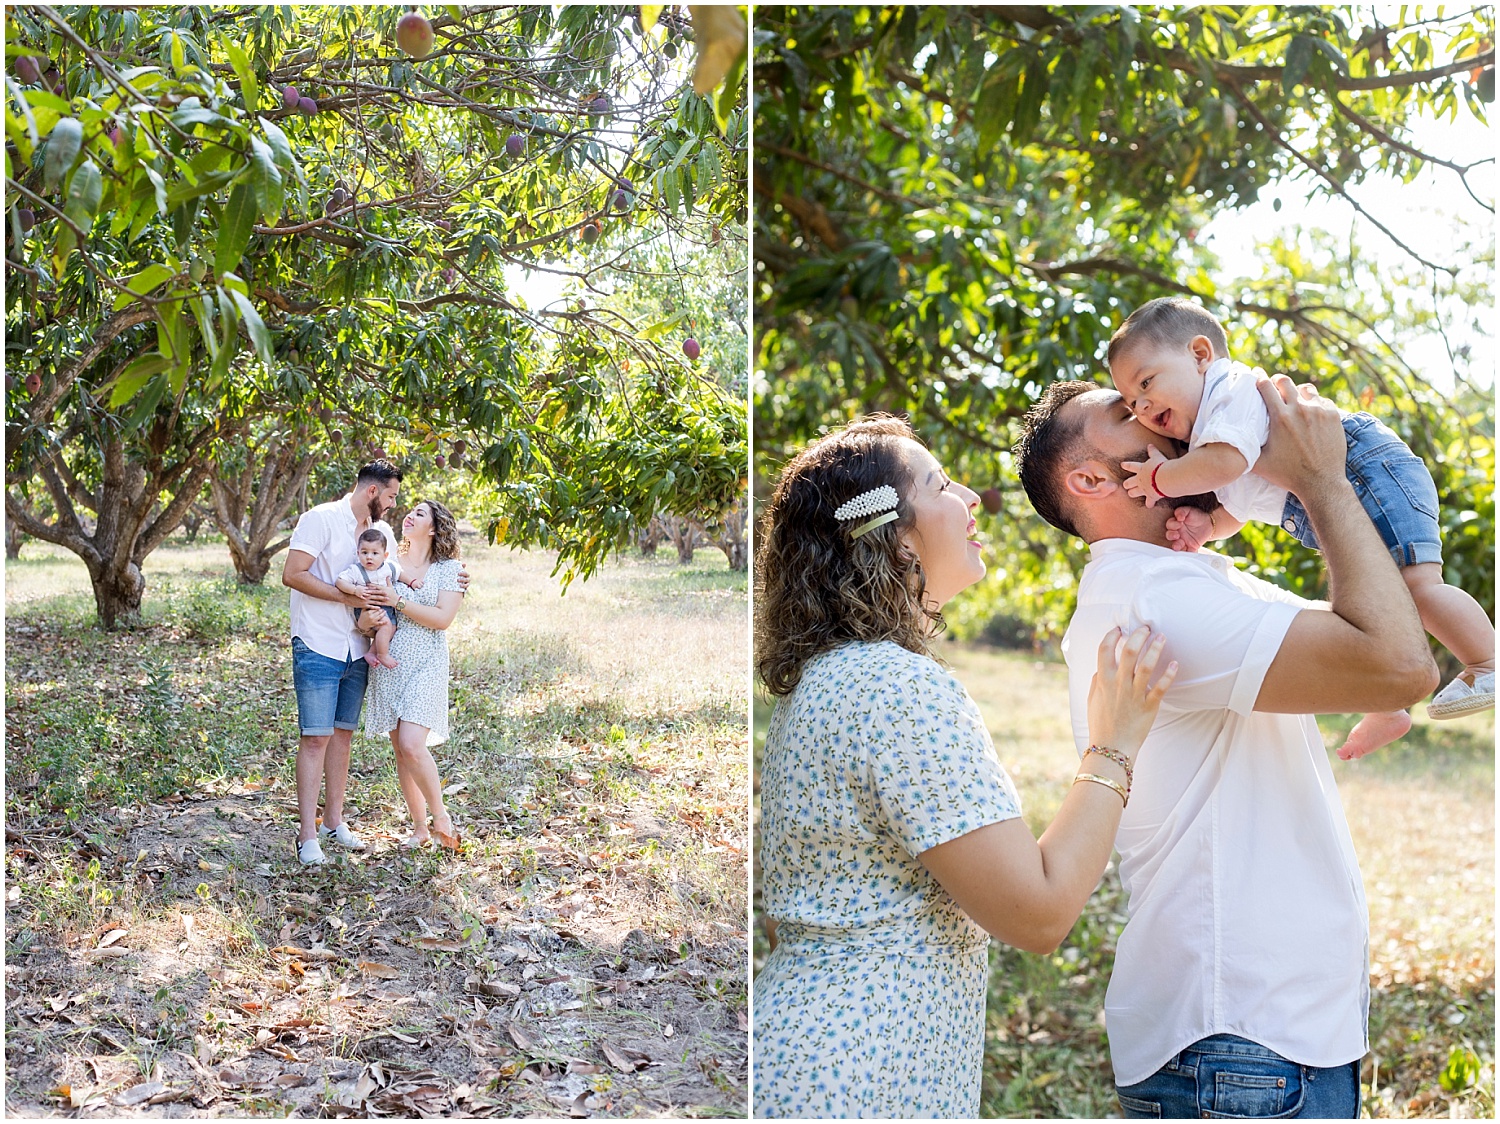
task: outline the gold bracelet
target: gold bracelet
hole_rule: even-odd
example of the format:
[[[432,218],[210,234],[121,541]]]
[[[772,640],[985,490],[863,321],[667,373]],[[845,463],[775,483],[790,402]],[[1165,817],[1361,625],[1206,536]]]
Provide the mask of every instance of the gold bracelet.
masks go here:
[[[1106,777],[1091,773],[1080,773],[1075,776],[1074,784],[1083,781],[1088,781],[1103,785],[1113,790],[1119,794],[1123,802],[1123,806],[1128,806],[1128,793],[1125,787],[1121,785],[1116,781]]]
[[[1133,765],[1127,757],[1107,747],[1096,745],[1090,745],[1083,755],[1095,754],[1112,761],[1121,766],[1126,776],[1126,787],[1127,791],[1133,786]]]

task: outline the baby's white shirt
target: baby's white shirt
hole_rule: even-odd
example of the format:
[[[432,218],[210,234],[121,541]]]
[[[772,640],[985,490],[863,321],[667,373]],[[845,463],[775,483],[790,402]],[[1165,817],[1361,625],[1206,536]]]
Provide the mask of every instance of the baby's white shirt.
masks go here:
[[[1253,470],[1269,434],[1269,416],[1256,385],[1255,371],[1243,363],[1223,358],[1214,361],[1205,372],[1203,393],[1195,423],[1189,438],[1190,450],[1212,442],[1231,445],[1245,457],[1247,468],[1245,474],[1215,491],[1220,502],[1236,520],[1280,523],[1289,492],[1255,475]]]
[[[339,573],[336,580],[345,580],[357,586],[366,583],[366,573],[369,577],[369,584],[376,585],[388,584],[393,585],[400,579],[400,569],[388,558],[380,567],[372,571],[366,571],[362,565],[357,562]]]

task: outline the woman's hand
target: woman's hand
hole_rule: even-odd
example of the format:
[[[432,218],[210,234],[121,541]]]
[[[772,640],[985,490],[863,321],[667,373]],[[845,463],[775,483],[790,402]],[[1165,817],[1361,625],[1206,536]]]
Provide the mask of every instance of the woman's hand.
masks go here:
[[[1090,739],[1094,744],[1109,747],[1133,759],[1156,718],[1162,698],[1176,677],[1179,664],[1172,660],[1153,686],[1149,683],[1165,644],[1165,636],[1152,634],[1147,626],[1140,626],[1125,640],[1119,654],[1121,630],[1116,628],[1107,633],[1100,644],[1096,674],[1091,683],[1088,698],[1088,722]]]

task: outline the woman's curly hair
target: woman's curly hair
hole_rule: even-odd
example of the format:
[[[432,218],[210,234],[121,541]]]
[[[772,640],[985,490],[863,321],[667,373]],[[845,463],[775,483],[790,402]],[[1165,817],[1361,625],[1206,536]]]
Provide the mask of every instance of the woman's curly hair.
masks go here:
[[[460,550],[456,519],[450,510],[440,502],[433,500],[421,500],[413,505],[413,509],[424,504],[428,505],[432,518],[432,539],[430,550],[429,561],[436,562],[460,558]],[[401,543],[400,553],[404,555],[409,549],[409,538]]]
[[[915,477],[902,441],[917,439],[908,422],[896,417],[877,415],[860,419],[815,441],[786,464],[762,521],[756,562],[755,655],[758,674],[774,696],[788,695],[798,684],[805,664],[815,656],[852,641],[893,641],[912,651],[930,655],[929,641],[943,625],[940,613],[925,606],[925,580],[917,555],[900,541],[914,520],[910,499]],[[852,540],[850,532],[860,521],[838,521],[833,514],[844,502],[882,485],[892,485],[899,495],[898,518]]]

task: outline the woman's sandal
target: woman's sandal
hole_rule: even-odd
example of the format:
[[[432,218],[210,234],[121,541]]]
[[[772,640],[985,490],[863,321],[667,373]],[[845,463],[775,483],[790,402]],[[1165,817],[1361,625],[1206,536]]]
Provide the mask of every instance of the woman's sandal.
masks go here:
[[[414,835],[408,837],[400,843],[401,849],[408,851],[415,851],[429,846],[432,842],[431,836],[419,839]]]

